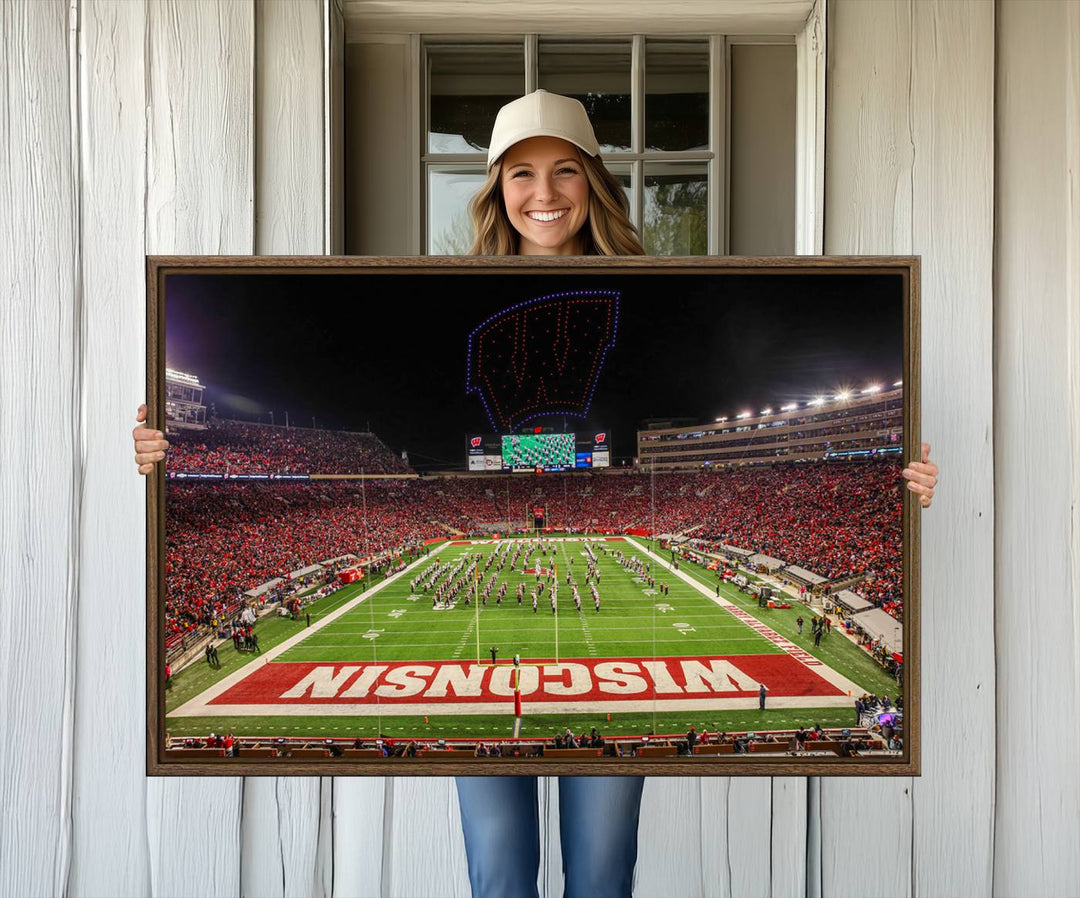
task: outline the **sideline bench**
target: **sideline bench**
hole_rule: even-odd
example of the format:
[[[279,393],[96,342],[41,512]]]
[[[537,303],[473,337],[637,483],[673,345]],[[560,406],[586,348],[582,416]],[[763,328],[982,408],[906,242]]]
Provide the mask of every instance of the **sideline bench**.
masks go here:
[[[601,757],[603,753],[603,748],[587,748],[565,749],[545,748],[540,760],[562,760],[572,758],[580,758]]]
[[[247,748],[241,747],[237,757],[245,759],[266,758],[272,758],[277,757],[277,752],[274,748],[268,747],[253,747]]]
[[[671,745],[648,745],[637,748],[637,758],[648,757],[664,757],[677,756],[679,753],[679,746]]]
[[[694,750],[694,755],[709,755],[734,754],[734,743],[720,743],[714,744],[695,745]]]
[[[180,748],[171,748],[166,750],[166,756],[171,759],[205,759],[209,757],[224,757],[224,748],[203,748],[182,747]]]
[[[416,758],[423,758],[427,760],[445,761],[458,761],[474,756],[474,750],[470,749],[419,749],[416,754]]]

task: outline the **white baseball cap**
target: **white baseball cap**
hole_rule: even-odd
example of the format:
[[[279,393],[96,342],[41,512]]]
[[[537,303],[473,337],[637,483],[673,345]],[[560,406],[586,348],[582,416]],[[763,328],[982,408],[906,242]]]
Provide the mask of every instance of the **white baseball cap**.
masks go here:
[[[592,125],[582,104],[575,99],[541,90],[537,90],[503,106],[498,112],[492,132],[487,161],[489,169],[511,146],[530,137],[549,136],[563,139],[575,145],[590,156],[596,156],[600,150]]]

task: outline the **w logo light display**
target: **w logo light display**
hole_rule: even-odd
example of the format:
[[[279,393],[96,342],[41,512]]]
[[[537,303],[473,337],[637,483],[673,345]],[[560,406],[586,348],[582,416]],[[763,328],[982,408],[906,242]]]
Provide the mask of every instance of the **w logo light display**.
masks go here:
[[[617,291],[563,291],[518,303],[488,318],[469,334],[466,394],[478,394],[495,431],[507,433],[529,420],[548,415],[586,417],[608,352],[615,345],[620,295]]]

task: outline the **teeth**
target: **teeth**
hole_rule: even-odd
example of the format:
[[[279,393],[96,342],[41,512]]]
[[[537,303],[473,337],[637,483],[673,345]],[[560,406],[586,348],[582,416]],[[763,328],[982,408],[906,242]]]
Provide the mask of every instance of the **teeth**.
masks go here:
[[[566,212],[566,210],[560,210],[558,211],[546,212],[534,211],[527,213],[529,217],[535,220],[547,222],[556,220],[562,217]]]

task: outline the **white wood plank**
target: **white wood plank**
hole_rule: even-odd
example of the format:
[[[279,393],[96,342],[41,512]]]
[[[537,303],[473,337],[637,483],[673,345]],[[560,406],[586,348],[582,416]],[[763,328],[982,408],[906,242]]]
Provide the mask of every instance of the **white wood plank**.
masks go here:
[[[765,777],[736,778],[706,777],[700,779],[700,859],[701,895],[719,897],[768,895],[772,893],[773,859],[772,830],[774,815],[772,804],[773,782]],[[785,798],[785,804],[805,819],[805,807],[790,806]],[[779,846],[779,850],[790,850],[790,846]]]
[[[243,780],[239,778],[154,777],[147,780],[147,837],[150,853],[151,895],[164,897],[193,895],[229,898],[240,893],[240,813]]]
[[[922,430],[943,473],[941,498],[922,518],[922,777],[912,782],[914,839],[912,864],[914,894],[961,897],[991,893],[993,820],[995,780],[994,635],[994,535],[993,368],[994,116],[994,5],[952,1],[913,4],[912,99],[913,185],[912,250],[922,256]],[[963,401],[958,403],[952,385],[964,384]],[[964,602],[956,602],[956,584],[963,584]]]
[[[255,251],[259,254],[316,254],[324,251],[324,124],[322,43],[323,11],[320,0],[264,0],[255,7],[255,105],[254,128],[255,176]],[[322,800],[331,801],[330,784],[311,777],[254,778],[245,781],[242,826],[241,887],[244,896],[326,896],[333,880],[331,855],[320,842],[321,825],[329,813]]]
[[[643,793],[638,839],[638,860],[635,874],[634,895],[638,898],[665,898],[672,895],[700,898],[705,895],[701,874],[701,856],[704,831],[701,782],[695,777],[647,777]]]
[[[841,898],[869,898],[873,896],[903,896],[912,894],[911,857],[912,823],[911,778],[839,780],[823,779],[821,789],[821,894]]]
[[[319,835],[322,818],[322,796],[321,779],[314,777],[247,777],[244,782],[241,833],[241,895],[262,898],[274,896],[327,896],[330,892],[322,890],[329,879],[321,865],[326,859],[319,855]]]
[[[253,250],[253,149],[252,145],[254,25],[253,4],[244,0],[219,5],[161,1],[149,5],[147,35],[151,65],[150,74],[146,240],[149,253],[188,253],[245,254]],[[147,812],[154,895],[168,896],[184,894],[235,895],[240,891],[242,780],[235,778],[150,780]]]
[[[146,835],[145,720],[145,623],[140,608],[145,591],[145,483],[133,465],[130,434],[137,405],[144,400],[145,363],[144,232],[146,65],[143,40],[146,24],[146,5],[113,0],[94,0],[79,7],[83,320],[83,418],[87,422],[79,575],[79,645],[76,673],[76,694],[72,868],[68,888],[70,895],[144,896],[150,892],[150,862]]]
[[[79,493],[82,469],[82,433],[78,374],[80,327],[76,182],[73,170],[74,127],[72,108],[68,6],[64,2],[5,4],[0,21],[0,97],[0,169],[4,201],[0,205],[0,353],[0,571],[0,715],[7,737],[0,741],[0,895],[57,895],[64,890],[71,843],[69,827],[77,599]]]
[[[856,0],[833,0],[828,7],[828,110],[826,118],[826,192],[825,253],[903,253],[911,250],[911,173],[914,149],[910,142],[909,89],[911,30],[908,5],[899,1],[865,4]]]
[[[323,17],[322,0],[263,0],[256,6],[255,225],[255,251],[259,254],[318,254],[327,251],[324,225],[325,137],[324,116]]]
[[[989,436],[992,417],[992,311],[990,307],[993,206],[993,6],[976,3],[865,4],[831,3],[830,57],[836,60],[830,83],[826,252],[917,253],[923,257],[922,431],[944,473],[943,495],[923,518],[922,568],[923,776],[920,780],[821,781],[822,894],[986,894],[990,888],[990,829],[994,783],[992,691],[994,687],[993,644],[993,454]],[[950,586],[963,582],[965,603],[956,603]],[[938,386],[963,384],[964,401]],[[851,863],[863,856],[874,856],[874,866]],[[984,746],[973,758],[969,745]]]
[[[1080,16],[1073,3],[998,3],[997,137],[996,360],[997,553],[998,767],[994,838],[994,894],[1060,895],[1075,893],[1080,875],[1080,772],[1076,708],[1080,706],[1080,587],[1080,529],[1076,528],[1080,477],[1080,444],[1077,427],[1080,368],[1076,342],[1080,304],[1080,192],[1077,181],[1080,168],[1080,70]],[[1054,738],[1042,737],[1050,723]]]
[[[775,777],[771,784],[771,888],[769,894],[775,898],[786,896],[801,898],[806,895],[807,887],[808,777]]]
[[[729,861],[730,793],[733,778],[709,777],[700,782],[701,801],[700,808],[702,853],[701,858],[701,875],[704,893],[712,898],[732,898]],[[647,781],[646,794],[650,790]]]
[[[828,6],[828,111],[827,115],[825,252],[860,254],[911,253],[912,171],[915,149],[910,138],[910,78],[912,37],[909,5],[898,3],[865,4],[835,0]],[[849,780],[822,778],[820,785],[820,859],[812,862],[821,875],[821,894],[841,896],[901,895],[911,893],[911,780],[878,778]]]
[[[773,820],[772,797],[772,780],[763,778],[733,777],[728,794],[727,816],[728,820],[727,844],[730,896],[768,896],[772,894],[772,855],[771,836]]]
[[[333,895],[337,898],[379,898],[386,893],[382,886],[385,830],[384,822],[389,811],[385,795],[392,779],[380,777],[358,777],[354,778],[338,778],[333,781],[334,808],[333,819]]]
[[[415,898],[419,896],[466,898],[471,895],[456,786],[452,777],[401,777],[393,779],[385,812],[386,828],[383,837],[383,870],[382,893],[387,898]]]
[[[254,39],[252,0],[232,0],[228,3],[191,3],[180,0],[153,0],[148,7],[148,32],[150,75],[147,205],[147,252],[246,254],[253,251],[253,63]]]

